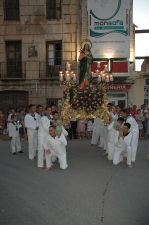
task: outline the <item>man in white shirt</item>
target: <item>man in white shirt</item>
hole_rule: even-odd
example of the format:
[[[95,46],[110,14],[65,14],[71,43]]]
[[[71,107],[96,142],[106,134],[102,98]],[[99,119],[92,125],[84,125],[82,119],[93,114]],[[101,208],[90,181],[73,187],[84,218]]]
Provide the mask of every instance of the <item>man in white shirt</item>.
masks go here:
[[[52,156],[57,156],[60,164],[60,168],[64,170],[68,167],[67,162],[66,149],[67,141],[63,133],[62,132],[62,128],[60,127],[56,127],[56,130],[54,126],[51,126],[49,130],[49,135],[47,135],[43,144],[44,150],[45,150],[46,160],[46,170],[50,170],[52,166]]]
[[[38,104],[40,105],[37,105],[37,113],[36,111],[38,118],[38,119],[39,124],[42,117],[44,114],[43,113],[43,109],[42,105]]]
[[[119,117],[117,120],[117,122],[113,121],[108,125],[108,137],[107,141],[108,141],[107,145],[107,149],[108,157],[107,155],[108,160],[113,160],[114,153],[115,149],[114,138],[115,138],[115,134],[118,128],[120,127],[122,128],[124,120],[122,117]]]
[[[130,131],[132,134],[131,146],[132,150],[132,162],[135,162],[136,158],[137,148],[138,148],[138,144],[139,130],[138,125],[136,121],[131,115],[127,116],[127,111],[126,109],[122,109],[120,113],[121,117],[123,117],[125,119],[126,123],[129,123],[131,125],[130,130]]]
[[[38,168],[41,169],[44,167],[44,158],[45,152],[43,148],[43,143],[45,138],[49,133],[49,129],[52,123],[51,120],[50,116],[51,114],[51,107],[49,106],[47,106],[45,111],[46,115],[41,117],[38,131]]]
[[[39,126],[38,118],[37,116],[36,109],[35,105],[31,104],[29,106],[29,112],[25,117],[25,127],[27,128],[27,132],[29,148],[29,158],[30,160],[34,160],[35,156],[36,156],[37,144],[37,133]]]
[[[123,130],[116,131],[115,136],[114,142],[115,144],[115,150],[113,158],[113,165],[117,165],[124,160],[123,159],[124,154],[127,154],[127,164],[129,168],[132,168],[131,163],[132,148],[131,147],[132,134],[133,133],[129,132],[131,125],[129,123],[125,123],[122,129]]]

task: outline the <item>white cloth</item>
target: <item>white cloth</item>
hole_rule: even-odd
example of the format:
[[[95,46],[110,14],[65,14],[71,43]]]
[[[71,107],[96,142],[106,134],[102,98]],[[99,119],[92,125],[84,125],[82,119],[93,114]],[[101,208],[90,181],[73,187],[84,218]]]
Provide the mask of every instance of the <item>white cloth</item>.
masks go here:
[[[104,125],[101,119],[99,118],[95,118],[94,121],[93,126],[93,130],[91,144],[92,144],[96,145],[98,141],[101,131]]]
[[[113,120],[116,121],[117,121],[118,117],[118,114],[117,113],[115,114],[111,112],[110,114]]]
[[[29,148],[29,159],[33,159],[36,155],[37,145],[37,130],[35,130],[37,126],[38,128],[39,126],[39,124],[37,115],[35,112],[34,116],[35,115],[34,117],[29,114],[28,113],[25,117],[25,126],[27,129],[28,140]]]
[[[59,160],[60,166],[60,168],[64,170],[65,169],[68,167],[67,163],[66,152],[66,148],[67,142],[65,137],[63,133],[62,133],[59,139],[57,136],[54,139],[51,135],[47,135],[43,144],[43,147],[45,151],[49,149],[51,152],[51,154],[49,155],[46,154],[46,167],[48,168],[52,166],[52,164],[51,160],[52,156],[57,156]]]
[[[132,134],[131,146],[132,150],[132,161],[135,162],[136,158],[136,156],[138,145],[139,129],[138,125],[135,119],[131,116],[130,116],[126,118],[126,122],[130,124],[131,125],[130,130],[130,131]]]
[[[122,138],[118,139],[119,135],[119,131],[116,131],[114,141],[115,145],[115,149],[113,159],[113,165],[118,165],[123,159],[123,155],[126,154],[127,156],[127,164],[130,165],[131,165],[131,161],[132,149],[130,145],[131,145],[132,137],[133,136],[131,132],[126,136],[125,136],[123,140]]]
[[[89,120],[87,123],[87,131],[93,131],[93,125],[92,120]]]
[[[114,152],[115,149],[113,148],[115,148],[114,141],[116,131],[113,126],[115,122],[114,120],[113,122],[109,124],[107,128],[108,128],[108,135],[107,142],[108,140],[107,145],[107,149],[108,157],[107,155],[108,160],[113,160]]]
[[[64,135],[64,136],[68,136],[68,133],[65,129],[63,125],[62,126],[62,131]]]
[[[43,145],[45,137],[49,134],[49,129],[51,120],[48,120],[50,119],[46,116],[43,116],[40,120],[40,122],[38,132],[38,167],[43,167],[44,165],[44,158],[45,152],[43,148]]]
[[[12,153],[17,152],[15,151],[19,152],[21,149],[20,137],[19,136],[17,137],[12,137],[11,144]]]

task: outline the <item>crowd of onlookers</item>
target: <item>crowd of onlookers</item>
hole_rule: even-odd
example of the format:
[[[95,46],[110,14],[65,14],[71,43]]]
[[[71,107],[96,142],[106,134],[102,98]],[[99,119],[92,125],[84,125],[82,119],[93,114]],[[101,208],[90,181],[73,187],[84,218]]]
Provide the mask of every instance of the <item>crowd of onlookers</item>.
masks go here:
[[[69,123],[65,126],[65,128],[68,132],[70,141],[72,138],[77,139],[86,139],[84,138],[90,139],[92,135],[94,119],[91,119],[87,121],[82,119],[78,120],[75,118],[71,118]],[[139,128],[139,136],[140,140],[144,135],[145,139],[149,137],[149,111],[143,103],[139,109],[138,110],[136,105],[133,105],[133,107],[128,106],[126,109],[127,109],[128,115],[132,115],[134,117],[138,124]],[[15,109],[11,108],[10,107],[5,115],[4,116],[2,109],[0,109],[0,141],[2,140],[2,136],[8,134],[8,125],[11,121],[11,117],[13,114],[17,115],[17,121],[22,124],[24,120],[25,115],[28,113],[28,109],[24,108],[20,109],[20,108]],[[45,111],[44,107],[40,105],[37,105],[37,113],[41,115],[44,115],[44,111]],[[19,130],[21,140],[24,140],[25,136],[24,137],[24,132],[23,125]],[[60,111],[54,103],[52,106],[51,104],[51,111]],[[116,106],[116,111],[119,116],[120,110],[123,108],[119,105]],[[109,112],[111,109],[112,105],[110,102],[108,105]]]

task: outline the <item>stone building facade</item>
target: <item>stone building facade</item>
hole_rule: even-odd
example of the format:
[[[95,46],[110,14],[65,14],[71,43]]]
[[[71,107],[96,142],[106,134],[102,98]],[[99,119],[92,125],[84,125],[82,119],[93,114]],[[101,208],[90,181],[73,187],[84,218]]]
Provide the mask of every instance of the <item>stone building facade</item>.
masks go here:
[[[5,110],[9,107],[27,107],[30,103],[46,105],[56,101],[62,97],[62,88],[59,84],[59,76],[58,74],[59,70],[63,70],[66,62],[69,61],[72,65],[72,70],[77,70],[78,45],[79,45],[81,37],[81,0],[57,0],[53,1],[39,0],[25,0],[13,1],[14,3],[10,5],[8,1],[0,0],[0,106]],[[19,14],[17,18],[16,17],[17,11]],[[12,13],[10,15],[10,8]]]
[[[87,38],[88,31],[87,0],[18,0],[14,0],[14,4],[9,4],[9,1],[0,0],[0,108],[2,108],[6,111],[8,107],[27,107],[29,103],[46,105],[56,101],[62,97],[63,88],[59,84],[59,70],[64,70],[65,66],[65,63],[69,61],[74,71],[78,74],[78,64],[77,60],[79,53],[81,40]],[[115,92],[108,91],[108,96],[111,101],[111,92],[117,96],[123,91],[125,100],[125,105],[132,105],[134,100],[133,101],[134,67],[135,56],[134,45],[134,28],[132,20],[133,8],[133,0],[131,0],[131,7],[130,20],[131,24],[130,31],[130,59],[126,60],[128,64],[128,72],[122,73],[118,72],[114,73],[115,85]],[[119,90],[122,85],[129,87],[129,90]]]

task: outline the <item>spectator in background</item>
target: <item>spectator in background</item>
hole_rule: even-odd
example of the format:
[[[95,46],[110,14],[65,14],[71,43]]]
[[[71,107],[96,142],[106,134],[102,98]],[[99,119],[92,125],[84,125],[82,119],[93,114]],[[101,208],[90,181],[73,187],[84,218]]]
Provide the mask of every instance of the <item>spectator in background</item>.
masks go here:
[[[56,108],[57,108],[55,104],[53,104],[52,103],[51,108],[52,113],[53,111],[57,111]]]
[[[22,127],[20,127],[19,132],[21,141],[22,140],[24,140],[24,127],[23,129],[24,123],[23,125],[24,121],[24,115],[25,117],[24,113],[25,114],[23,110],[21,110],[20,114],[20,118],[19,121],[21,125],[22,123]]]
[[[2,138],[3,132],[5,128],[5,117],[2,111],[2,109],[0,109],[0,141],[2,141]]]
[[[37,112],[38,121],[40,124],[40,121],[43,115],[43,109],[42,105],[38,104],[40,105],[37,105],[37,109],[36,114]]]
[[[136,105],[133,105],[133,107],[130,111],[130,113],[135,119],[135,115],[138,114],[137,107]],[[141,109],[140,112],[141,114]]]
[[[121,105],[117,105],[116,107],[116,111],[119,118],[120,116],[120,111],[121,111],[123,107]]]
[[[145,136],[147,139],[148,135],[148,121],[146,119],[148,113],[148,111],[145,105],[143,103],[141,106],[141,112],[145,118],[145,120],[142,122]]]
[[[9,133],[8,132],[9,126],[8,118],[11,113],[12,109],[13,108],[9,108],[6,114],[6,119],[5,117],[6,125],[6,130],[5,134]]]
[[[148,109],[148,113],[145,114],[145,116],[147,123],[147,130],[146,134],[148,139],[149,139],[149,107]]]
[[[111,112],[113,104],[112,103],[108,103],[107,107],[109,112]]]
[[[135,113],[134,117],[136,120],[138,124],[139,130],[139,139],[142,139],[143,125],[142,123],[145,119],[142,113],[141,114],[141,109],[138,109],[136,115]]]

